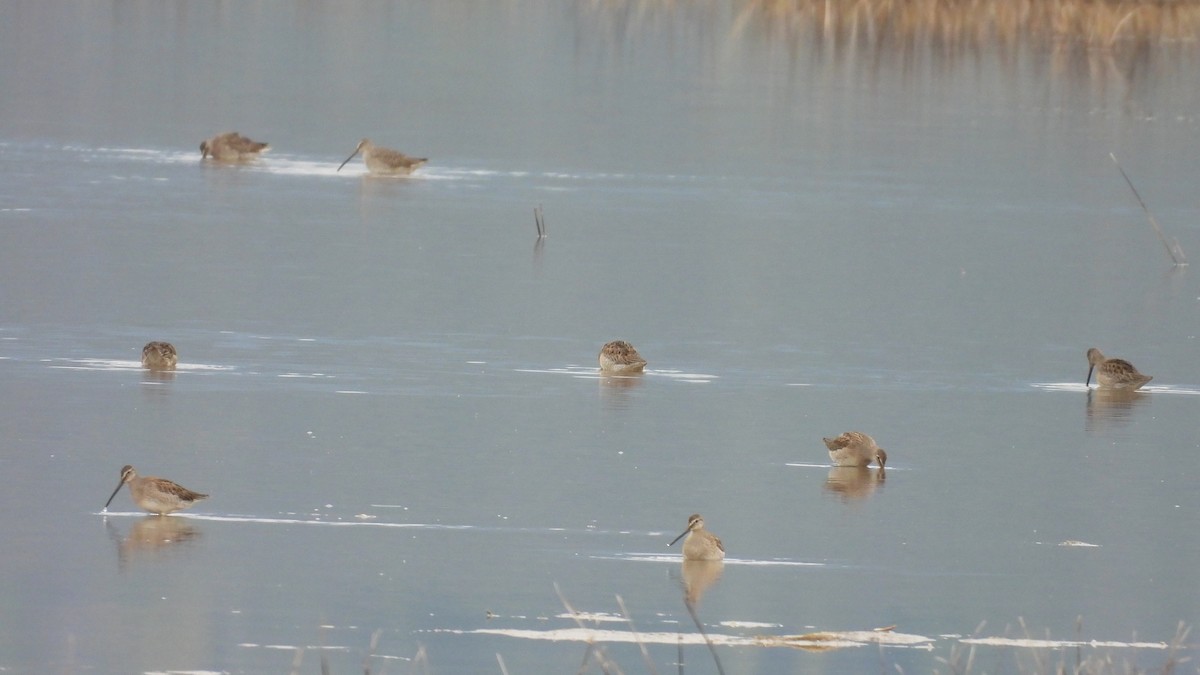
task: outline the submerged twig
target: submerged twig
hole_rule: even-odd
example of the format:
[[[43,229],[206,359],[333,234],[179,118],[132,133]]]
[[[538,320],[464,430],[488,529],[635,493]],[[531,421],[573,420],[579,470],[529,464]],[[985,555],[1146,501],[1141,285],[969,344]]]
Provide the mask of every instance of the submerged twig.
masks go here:
[[[302,647],[296,647],[293,658],[291,675],[299,675],[299,670],[303,662],[304,650]]]
[[[319,627],[320,663],[321,675],[330,675],[331,672],[326,650],[326,643],[325,636],[329,625],[323,620],[321,626]]]
[[[594,653],[596,662],[604,673],[622,673],[621,668],[609,660],[604,652],[603,648],[597,645],[589,638],[586,643],[588,647],[583,658],[578,673],[586,672],[590,660]],[[579,617],[579,613],[566,598],[556,581],[554,587],[560,601],[578,627],[585,630],[587,629]]]
[[[416,668],[419,664],[422,668],[422,672],[428,674],[429,670],[429,665],[426,651],[423,645],[418,644],[418,649],[411,661],[413,672],[416,672]]]
[[[704,639],[711,653],[719,674],[724,675],[724,671],[718,655],[715,646],[705,631],[699,618],[695,610],[694,603],[685,600],[685,605],[695,624],[698,630]]]
[[[640,650],[646,666],[651,675],[657,675],[657,671],[645,645],[640,638],[629,613],[620,595],[616,595],[616,599],[618,604]]]
[[[1169,243],[1159,224],[1141,197],[1128,176],[1124,171],[1114,153],[1110,153],[1110,157],[1115,164],[1141,206],[1154,230],[1176,266],[1186,266],[1188,263],[1180,245],[1173,237]]]
[[[382,629],[376,629],[372,634],[369,644],[369,649],[367,654],[364,658],[363,666],[364,670],[364,675],[371,675],[371,662],[374,656],[382,633]]]
[[[534,208],[535,224],[537,230],[538,238],[541,239],[545,238],[547,235],[543,213],[543,209],[541,204]]]

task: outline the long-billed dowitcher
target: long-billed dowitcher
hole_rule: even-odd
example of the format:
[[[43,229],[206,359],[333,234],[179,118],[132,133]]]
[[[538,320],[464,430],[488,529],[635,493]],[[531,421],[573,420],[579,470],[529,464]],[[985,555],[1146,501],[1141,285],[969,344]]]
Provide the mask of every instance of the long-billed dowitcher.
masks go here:
[[[623,340],[616,340],[606,343],[601,349],[598,356],[599,367],[601,371],[616,373],[627,373],[642,372],[647,363],[630,343]]]
[[[878,447],[874,439],[865,433],[854,431],[848,431],[834,438],[822,438],[828,449],[831,461],[837,466],[867,466],[873,461],[877,462],[879,467],[883,468],[887,460],[887,454],[882,448]]]
[[[258,157],[260,153],[267,151],[270,147],[268,143],[254,141],[236,132],[225,132],[203,141],[200,145],[203,160],[211,156],[214,160],[226,162],[236,162],[250,160]]]
[[[410,174],[416,169],[427,162],[428,158],[417,158],[408,156],[398,151],[374,145],[369,139],[364,138],[359,143],[354,152],[338,166],[338,172],[348,162],[361,152],[367,169],[371,174],[400,176]]]
[[[683,546],[683,560],[722,560],[726,554],[721,540],[715,535],[704,529],[704,520],[699,513],[689,516],[687,529],[667,545],[671,546],[686,535]]]
[[[142,352],[142,365],[152,370],[172,370],[176,368],[177,362],[177,350],[171,343],[159,341],[152,341],[145,345]]]
[[[122,468],[120,482],[104,506],[105,511],[123,485],[129,483],[133,502],[143,510],[160,515],[164,515],[193,506],[197,502],[209,496],[189,490],[167,479],[150,476],[139,476],[132,465],[127,465]]]
[[[1094,370],[1096,374],[1098,385],[1103,388],[1124,389],[1136,390],[1154,378],[1141,373],[1129,362],[1121,359],[1113,358],[1106,358],[1096,347],[1088,348],[1087,355],[1089,366],[1085,386],[1090,386],[1090,379]]]

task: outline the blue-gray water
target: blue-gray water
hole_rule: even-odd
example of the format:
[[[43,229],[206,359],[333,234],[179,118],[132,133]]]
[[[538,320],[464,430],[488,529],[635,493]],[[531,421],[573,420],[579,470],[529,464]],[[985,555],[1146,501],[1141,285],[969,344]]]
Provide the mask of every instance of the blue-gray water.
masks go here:
[[[1116,153],[1169,235],[1200,261],[1197,48],[1172,44],[1136,73],[1061,71],[1050,54],[928,56],[829,54],[761,28],[747,3],[519,2],[241,3],[10,2],[0,6],[0,506],[0,669],[10,672],[293,672],[319,672],[322,653],[336,674],[359,671],[379,630],[372,671],[407,672],[420,648],[432,673],[501,673],[573,672],[588,649],[584,642],[536,640],[521,632],[574,628],[554,587],[578,610],[620,616],[619,594],[637,632],[695,634],[670,540],[698,510],[731,557],[697,608],[709,634],[745,636],[895,628],[929,642],[816,653],[777,647],[718,647],[726,672],[933,672],[970,633],[1040,638],[1160,642],[1199,620],[1200,474],[1200,290],[1194,266],[1174,269],[1108,154]],[[99,511],[125,463],[213,496],[168,520],[138,514],[125,489],[105,518]],[[892,456],[886,477],[833,486],[822,439],[852,428],[872,433]],[[1156,376],[1144,396],[1114,400],[1082,388],[1090,345]],[[410,179],[366,179],[360,159],[334,172],[362,136],[432,161]],[[201,163],[199,141],[231,128],[274,146],[262,160],[243,167]],[[646,376],[627,382],[595,377],[595,352],[610,338],[630,339],[650,362]],[[150,339],[173,341],[182,365],[172,378],[151,378],[136,362]],[[981,648],[975,672],[1011,671],[1035,657],[1021,648]],[[627,672],[649,672],[635,645],[610,642],[607,653]],[[675,671],[674,641],[646,645],[658,673]],[[686,673],[716,672],[707,649],[688,644]],[[1116,648],[1113,659],[1155,665],[1166,652]],[[543,204],[550,237],[537,245],[532,209]],[[630,632],[623,619],[599,628]]]

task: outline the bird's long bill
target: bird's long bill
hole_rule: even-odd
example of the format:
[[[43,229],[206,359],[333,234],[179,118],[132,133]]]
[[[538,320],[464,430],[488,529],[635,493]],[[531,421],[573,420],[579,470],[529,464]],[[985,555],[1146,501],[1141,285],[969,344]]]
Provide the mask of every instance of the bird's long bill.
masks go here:
[[[337,170],[339,172],[341,168],[358,154],[361,148],[361,146],[355,150],[350,156],[340,164]]]
[[[106,502],[104,509],[106,510],[111,502],[115,497],[125,483],[123,475],[121,480],[118,485]]]
[[[690,527],[684,531],[668,544],[668,547],[672,546],[682,538],[690,532],[691,528]]]
[[[1090,377],[1094,369],[1094,365],[1090,365],[1085,382],[1085,388],[1090,386]]]

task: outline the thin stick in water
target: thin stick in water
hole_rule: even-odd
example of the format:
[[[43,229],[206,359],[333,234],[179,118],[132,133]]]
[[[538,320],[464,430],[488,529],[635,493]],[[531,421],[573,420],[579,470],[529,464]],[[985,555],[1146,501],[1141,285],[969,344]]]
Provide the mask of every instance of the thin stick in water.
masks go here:
[[[535,221],[538,237],[540,239],[545,238],[547,234],[543,214],[543,210],[542,205],[539,204],[534,210]]]
[[[620,672],[619,668],[607,658],[602,647],[596,644],[590,637],[586,642],[588,646],[578,672],[584,673],[593,654],[599,667],[606,673],[615,671]],[[557,582],[554,582],[554,588],[561,602],[579,629],[587,629],[580,618],[579,612],[572,606],[563,593]]]
[[[714,662],[720,675],[725,675],[714,644],[705,631],[692,602],[685,600],[685,605],[695,624],[698,630],[704,639],[714,660]]]
[[[1110,157],[1118,169],[1143,209],[1150,223],[1176,266],[1186,266],[1188,263],[1180,245],[1173,237],[1169,243],[1159,224],[1141,197],[1128,176],[1124,171],[1114,153],[1110,153]]]
[[[376,629],[373,633],[370,640],[368,653],[364,658],[363,666],[364,670],[364,675],[371,675],[371,662],[376,652],[379,640],[382,633],[382,629]]]
[[[641,652],[644,662],[651,675],[657,675],[657,671],[645,645],[642,641],[634,625],[631,617],[620,595],[616,595],[617,602]]]
[[[299,675],[299,669],[302,664],[304,655],[304,649],[301,647],[297,647],[294,654],[292,665],[291,675]]]

